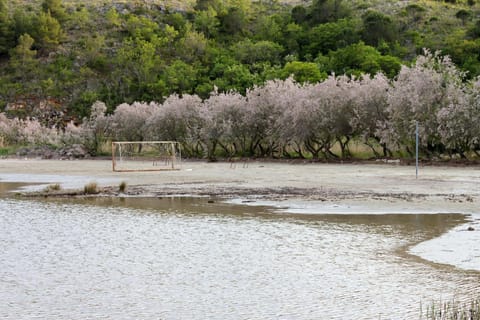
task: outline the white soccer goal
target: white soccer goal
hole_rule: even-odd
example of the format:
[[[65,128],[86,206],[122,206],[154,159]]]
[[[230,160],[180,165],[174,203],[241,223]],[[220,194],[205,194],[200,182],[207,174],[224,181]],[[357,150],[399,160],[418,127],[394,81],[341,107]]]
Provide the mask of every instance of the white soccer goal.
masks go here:
[[[177,142],[171,141],[123,141],[121,142],[112,142],[112,163],[113,171],[121,172],[136,171],[153,171],[176,170],[180,170],[181,158],[180,146]]]

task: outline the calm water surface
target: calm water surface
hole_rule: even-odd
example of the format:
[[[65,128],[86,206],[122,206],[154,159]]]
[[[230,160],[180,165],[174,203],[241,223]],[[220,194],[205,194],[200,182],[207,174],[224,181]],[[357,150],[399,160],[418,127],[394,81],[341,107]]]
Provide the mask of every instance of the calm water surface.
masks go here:
[[[206,198],[192,199],[99,199],[86,202],[29,201],[0,197],[0,318],[9,319],[419,319],[420,303],[427,305],[434,299],[448,299],[454,295],[459,299],[472,296],[480,290],[480,273],[463,271],[447,266],[432,264],[404,252],[410,246],[440,234],[464,221],[461,215],[374,215],[285,216],[272,214],[268,208],[239,206],[208,202]]]

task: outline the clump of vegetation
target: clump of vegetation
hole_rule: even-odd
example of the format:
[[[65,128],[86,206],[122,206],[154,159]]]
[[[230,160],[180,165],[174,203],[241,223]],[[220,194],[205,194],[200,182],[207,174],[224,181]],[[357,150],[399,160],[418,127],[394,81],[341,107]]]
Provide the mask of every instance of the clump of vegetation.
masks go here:
[[[57,183],[55,184],[51,184],[45,187],[44,191],[47,192],[47,193],[61,190],[61,185]]]
[[[120,104],[112,113],[108,113],[106,104],[98,101],[91,106],[91,116],[78,126],[70,122],[64,130],[54,129],[42,125],[36,120],[10,118],[0,112],[0,134],[8,143],[13,145],[76,144],[86,145],[91,154],[96,154],[108,140],[131,141],[164,140],[168,137],[175,137],[181,145],[183,155],[191,157],[207,157],[213,160],[216,156],[235,157],[295,157],[309,159],[346,159],[354,157],[352,145],[359,142],[368,153],[362,158],[413,157],[415,148],[415,122],[419,125],[419,152],[421,157],[443,159],[467,159],[480,157],[480,131],[477,125],[480,120],[480,80],[464,81],[465,74],[458,69],[448,57],[425,50],[423,55],[419,55],[414,65],[402,67],[396,79],[392,80],[380,73],[374,76],[352,77],[331,75],[321,82],[314,84],[302,84],[291,78],[283,80],[270,80],[251,89],[243,95],[238,92],[217,93],[203,100],[196,94],[172,95],[163,102]]]
[[[351,142],[362,141],[374,157],[413,156],[416,120],[420,127],[420,155],[429,158],[457,158],[480,157],[479,103],[480,83],[475,76],[480,75],[480,32],[479,7],[474,0],[425,1],[420,4],[409,4],[394,0],[348,1],[326,0],[236,1],[188,0],[185,11],[175,6],[187,2],[175,0],[118,1],[40,0],[0,0],[0,111],[0,146],[39,145],[58,146],[82,144],[91,156],[102,154],[106,140],[162,140],[174,137],[181,144],[184,155],[191,157],[297,157],[311,159],[352,158]],[[153,101],[145,104],[133,101]]]
[[[9,153],[9,149],[7,148],[0,148],[0,156],[7,156]]]
[[[15,106],[7,109],[12,115],[33,116],[50,127],[74,116],[78,121],[88,115],[88,107],[97,100],[105,101],[111,109],[124,102],[143,101],[159,101],[172,94],[196,94],[205,100],[216,87],[221,92],[237,91],[242,93],[271,79],[284,79],[292,74],[298,82],[317,82],[330,73],[356,75],[381,72],[393,78],[399,71],[400,61],[411,62],[423,47],[449,54],[458,66],[473,78],[480,73],[478,30],[478,6],[475,0],[424,1],[419,4],[392,0],[385,1],[291,0],[270,1],[156,0],[133,1],[121,0],[90,1],[70,0],[0,0],[0,107]]]
[[[119,192],[125,193],[123,192],[125,192],[127,187],[127,183],[124,181],[122,181],[119,186]]]
[[[98,186],[96,182],[92,182],[87,184],[84,186],[84,193],[87,194],[97,194],[98,192]]]
[[[460,302],[453,300],[448,302],[440,303],[432,303],[427,309],[424,316],[422,313],[421,319],[432,320],[480,320],[480,298],[470,300],[469,302]]]

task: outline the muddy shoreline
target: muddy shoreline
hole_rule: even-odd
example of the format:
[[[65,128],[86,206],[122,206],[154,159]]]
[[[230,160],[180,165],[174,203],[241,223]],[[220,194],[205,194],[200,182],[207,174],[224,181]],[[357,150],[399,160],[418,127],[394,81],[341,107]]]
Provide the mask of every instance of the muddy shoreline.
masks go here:
[[[179,171],[145,172],[112,172],[110,160],[49,160],[27,159],[2,159],[0,163],[0,181],[33,182],[43,184],[34,190],[30,189],[20,192],[21,196],[76,197],[98,196],[113,197],[154,197],[177,196],[202,196],[229,199],[239,199],[246,202],[279,202],[284,207],[293,202],[301,202],[320,213],[329,213],[335,205],[353,213],[385,212],[428,213],[453,213],[476,214],[480,198],[480,166],[425,166],[420,168],[419,177],[415,178],[415,167],[391,163],[382,164],[352,163],[338,164],[254,161],[248,163],[246,167],[225,162],[183,161]],[[83,189],[88,183],[94,183],[98,186],[96,194],[84,194]],[[47,190],[48,184],[59,184],[59,190]],[[123,192],[119,190],[122,183],[127,186]]]
[[[249,163],[248,167],[234,166],[227,162],[183,161],[181,169],[177,171],[147,172],[113,172],[110,160],[71,160],[1,159],[0,164],[0,182],[22,182],[29,186],[15,192],[22,197],[61,197],[65,198],[106,197],[149,197],[153,198],[174,197],[205,197],[209,200],[256,206],[265,206],[280,214],[307,215],[344,214],[349,216],[379,214],[463,214],[467,222],[430,241],[427,246],[421,245],[411,251],[424,259],[438,263],[453,265],[466,270],[480,270],[480,209],[480,166],[425,166],[420,168],[419,177],[415,178],[415,167],[396,164],[345,164],[295,163],[257,161]],[[85,194],[84,187],[92,183],[97,185],[96,193]],[[53,184],[58,184],[59,191],[48,187]],[[127,187],[120,193],[122,183]]]

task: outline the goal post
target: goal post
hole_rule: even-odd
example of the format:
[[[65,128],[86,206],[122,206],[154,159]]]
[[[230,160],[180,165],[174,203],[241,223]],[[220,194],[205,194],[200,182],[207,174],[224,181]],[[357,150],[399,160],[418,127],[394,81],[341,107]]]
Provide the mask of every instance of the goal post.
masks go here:
[[[179,143],[174,141],[114,141],[112,144],[112,167],[113,171],[120,172],[149,171],[179,170],[181,162],[181,151]]]

